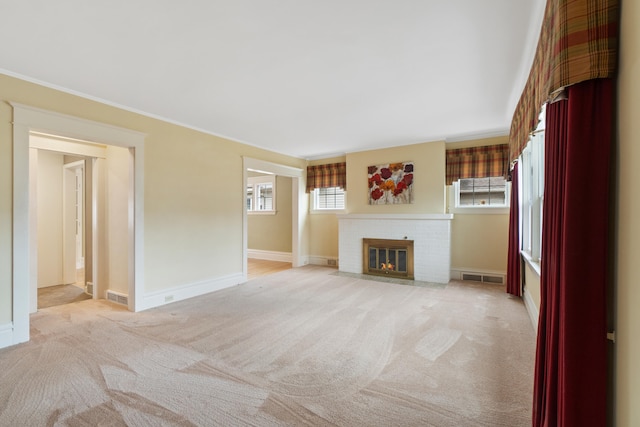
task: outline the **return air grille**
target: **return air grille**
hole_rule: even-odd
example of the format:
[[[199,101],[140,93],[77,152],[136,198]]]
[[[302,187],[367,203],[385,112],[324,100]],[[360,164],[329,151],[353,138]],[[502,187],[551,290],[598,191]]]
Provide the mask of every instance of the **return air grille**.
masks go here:
[[[466,281],[473,281],[486,283],[497,284],[504,284],[504,277],[497,275],[492,275],[475,273],[471,273],[461,272],[461,280]]]
[[[123,294],[112,291],[107,291],[107,299],[110,301],[120,304],[124,305],[128,305],[128,296]]]

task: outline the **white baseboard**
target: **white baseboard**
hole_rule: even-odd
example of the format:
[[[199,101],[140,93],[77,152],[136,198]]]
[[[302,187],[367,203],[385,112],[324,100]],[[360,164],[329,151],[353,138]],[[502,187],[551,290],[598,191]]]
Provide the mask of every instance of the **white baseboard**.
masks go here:
[[[294,268],[310,264],[310,260],[308,255],[303,255],[299,256],[299,265],[293,265]]]
[[[142,297],[142,306],[139,310],[144,310],[165,305],[174,302],[202,295],[237,285],[246,282],[246,278],[242,273],[238,273],[218,278],[214,278],[165,290],[155,292],[147,294]]]
[[[523,300],[533,326],[535,332],[537,333],[539,315],[539,311],[534,302],[529,292],[526,287],[523,294]]]
[[[14,333],[13,328],[13,323],[8,323],[6,324],[0,325],[0,348],[8,347],[14,344],[13,333]]]
[[[308,258],[308,263],[314,265],[337,267],[339,266],[338,258],[337,257],[333,257],[319,256],[310,255]]]
[[[248,258],[265,260],[285,262],[292,262],[292,253],[288,252],[284,252],[270,251],[251,249],[247,249],[247,256]]]

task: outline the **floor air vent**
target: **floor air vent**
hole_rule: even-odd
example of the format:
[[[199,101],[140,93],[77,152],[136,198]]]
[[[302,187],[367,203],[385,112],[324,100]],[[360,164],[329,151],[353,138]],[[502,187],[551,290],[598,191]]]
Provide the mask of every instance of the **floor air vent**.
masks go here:
[[[124,305],[128,305],[128,299],[127,295],[126,295],[112,291],[107,291],[107,299],[110,301],[120,304]]]
[[[464,273],[464,272],[460,274],[463,281],[472,281],[488,283],[495,284],[503,284],[504,280],[503,276],[491,275],[482,274],[474,273]]]

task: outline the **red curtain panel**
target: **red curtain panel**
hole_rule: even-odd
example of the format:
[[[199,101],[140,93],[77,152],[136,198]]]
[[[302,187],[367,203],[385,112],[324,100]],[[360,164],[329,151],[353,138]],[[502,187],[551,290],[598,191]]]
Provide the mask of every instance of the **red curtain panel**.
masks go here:
[[[545,196],[544,200],[541,271],[541,299],[534,383],[533,426],[606,426],[606,376],[607,370],[606,307],[610,195],[610,161],[613,133],[614,83],[612,79],[594,79],[567,88],[568,99],[548,105],[545,138]]]

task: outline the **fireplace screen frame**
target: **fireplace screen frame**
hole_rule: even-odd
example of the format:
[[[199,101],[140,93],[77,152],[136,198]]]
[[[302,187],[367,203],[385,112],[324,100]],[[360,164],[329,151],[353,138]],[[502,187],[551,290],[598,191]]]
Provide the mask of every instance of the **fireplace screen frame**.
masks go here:
[[[414,280],[414,240],[381,239],[363,238],[363,273],[380,276],[401,278]],[[373,267],[369,265],[370,253],[370,248],[393,250],[397,251],[402,250],[406,250],[406,261],[407,267],[406,271],[398,271],[394,269],[381,268],[377,265]],[[385,260],[386,263],[391,260]]]

